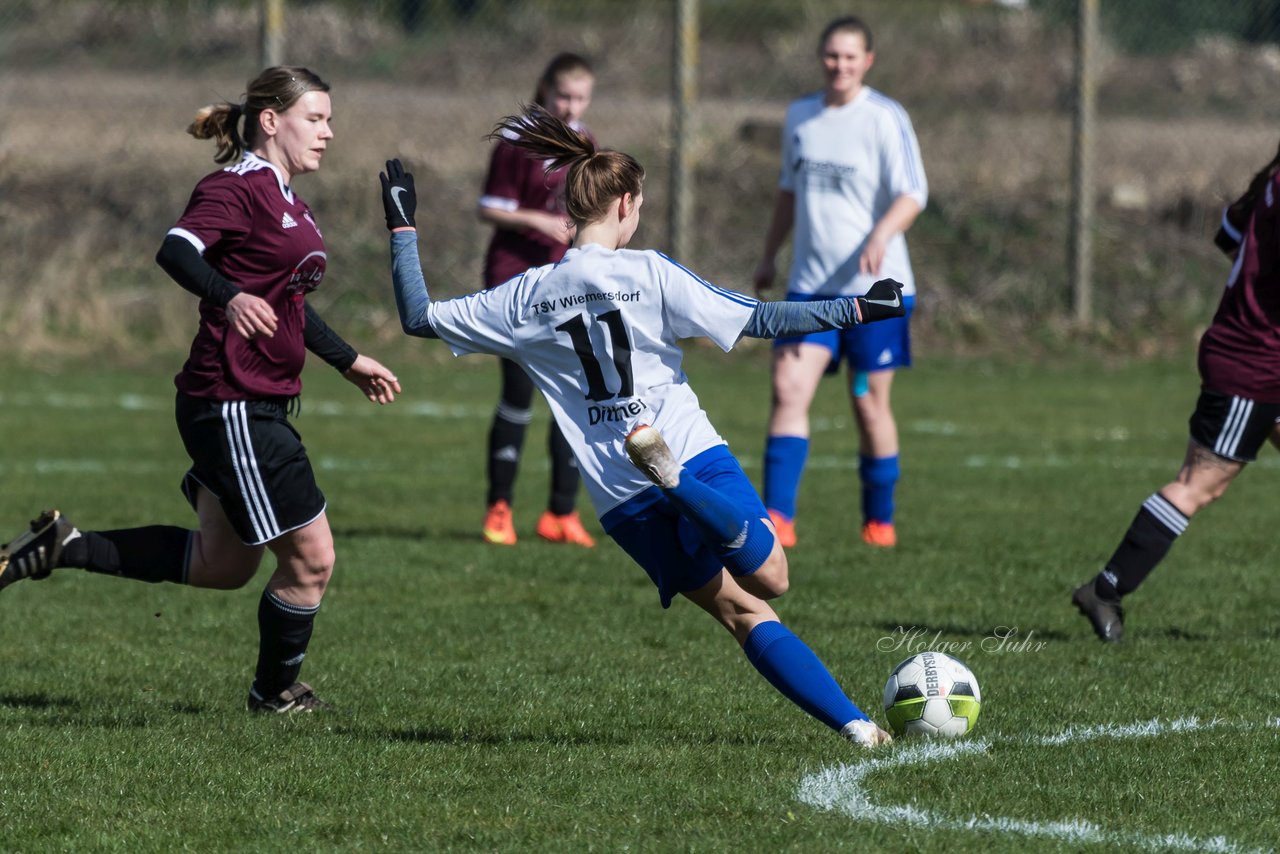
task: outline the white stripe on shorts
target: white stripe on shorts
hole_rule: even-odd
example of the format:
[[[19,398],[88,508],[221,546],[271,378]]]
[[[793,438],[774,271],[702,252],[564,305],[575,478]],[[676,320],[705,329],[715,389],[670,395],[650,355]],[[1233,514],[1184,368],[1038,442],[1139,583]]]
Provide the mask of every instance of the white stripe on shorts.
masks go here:
[[[248,419],[244,401],[222,403],[222,414],[230,448],[232,462],[242,499],[259,543],[276,538],[280,533],[265,485],[262,480],[252,445]]]
[[[1165,526],[1176,535],[1181,535],[1187,527],[1189,519],[1173,505],[1161,493],[1154,493],[1142,505]]]
[[[1218,455],[1230,458],[1235,457],[1242,434],[1252,412],[1253,401],[1236,396],[1232,396],[1229,412],[1222,428],[1215,442],[1213,450]]]

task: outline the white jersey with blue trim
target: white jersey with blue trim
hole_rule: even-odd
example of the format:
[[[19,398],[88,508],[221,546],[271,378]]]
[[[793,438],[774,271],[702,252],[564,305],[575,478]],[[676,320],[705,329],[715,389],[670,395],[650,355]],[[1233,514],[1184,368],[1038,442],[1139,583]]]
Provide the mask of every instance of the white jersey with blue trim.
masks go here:
[[[559,263],[533,268],[501,285],[467,296],[431,304],[427,314],[432,328],[456,355],[491,352],[521,364],[544,395],[575,456],[598,516],[652,485],[629,461],[622,444],[627,433],[641,423],[656,426],[681,463],[723,442],[705,414],[684,373],[679,338],[708,337],[726,352],[736,344],[758,301],[748,296],[712,285],[658,251],[608,250],[596,244],[570,249]]]
[[[827,107],[822,92],[796,100],[789,106],[784,127],[780,189],[796,194],[793,257],[788,289],[791,294],[831,296],[863,294],[879,278],[893,278],[902,283],[905,296],[915,294],[915,285],[904,235],[898,234],[888,243],[881,267],[876,275],[858,273],[864,241],[895,200],[906,194],[925,207],[928,189],[917,140],[906,111],[896,101],[865,85],[849,104]]]

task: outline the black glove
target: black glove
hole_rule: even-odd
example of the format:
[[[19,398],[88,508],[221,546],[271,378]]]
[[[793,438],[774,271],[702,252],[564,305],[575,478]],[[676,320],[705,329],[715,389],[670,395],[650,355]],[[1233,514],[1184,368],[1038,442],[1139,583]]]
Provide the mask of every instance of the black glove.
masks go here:
[[[881,320],[905,316],[901,283],[891,279],[883,279],[874,283],[863,296],[855,297],[863,324]]]
[[[413,176],[405,171],[399,159],[386,161],[386,172],[379,175],[382,189],[382,197],[388,230],[405,227],[415,227],[416,195]]]

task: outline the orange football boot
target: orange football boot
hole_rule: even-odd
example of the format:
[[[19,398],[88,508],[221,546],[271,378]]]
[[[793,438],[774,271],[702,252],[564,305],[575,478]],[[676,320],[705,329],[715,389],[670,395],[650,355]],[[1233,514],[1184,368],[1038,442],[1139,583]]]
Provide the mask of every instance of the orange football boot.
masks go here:
[[[862,538],[865,543],[876,547],[889,548],[896,546],[896,532],[893,523],[889,523],[872,520],[865,523],[862,528]]]
[[[516,533],[514,528],[512,508],[505,500],[498,500],[488,507],[483,521],[483,535],[486,542],[501,545],[514,545],[517,541]]]
[[[595,545],[594,539],[586,532],[576,511],[563,515],[557,515],[548,510],[543,513],[536,526],[536,533],[542,538],[550,542],[572,544],[590,548]]]

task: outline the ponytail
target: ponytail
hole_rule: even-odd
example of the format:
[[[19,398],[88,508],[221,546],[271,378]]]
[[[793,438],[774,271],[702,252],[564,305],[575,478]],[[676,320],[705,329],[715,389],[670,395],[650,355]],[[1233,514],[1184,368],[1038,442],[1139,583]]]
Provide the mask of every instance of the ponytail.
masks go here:
[[[573,128],[537,105],[524,105],[524,114],[503,117],[487,137],[491,140],[500,140],[523,150],[530,156],[548,161],[545,170],[552,171],[567,167],[566,186],[566,209],[570,218],[579,226],[601,219],[606,213],[612,201],[629,193],[635,197],[641,193],[645,170],[634,158],[625,153],[606,149],[600,151],[588,135]]]
[[[197,139],[214,139],[217,147],[214,162],[225,163],[239,158],[246,147],[237,126],[244,112],[243,105],[224,102],[206,106],[197,111],[194,121],[187,127],[187,133]]]

